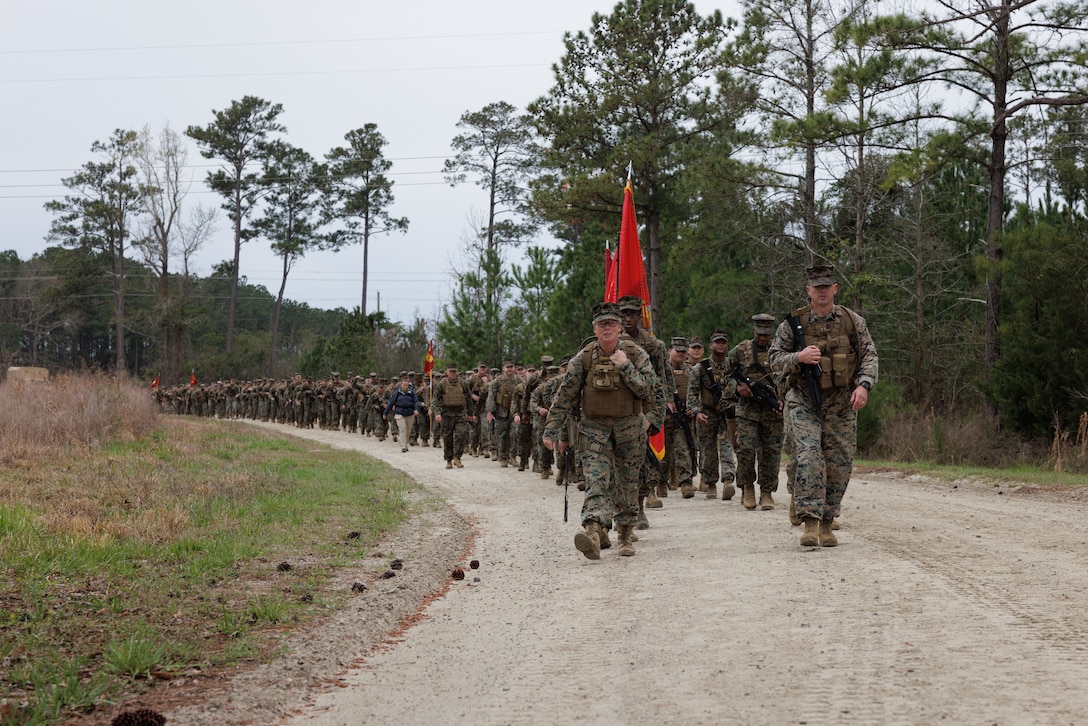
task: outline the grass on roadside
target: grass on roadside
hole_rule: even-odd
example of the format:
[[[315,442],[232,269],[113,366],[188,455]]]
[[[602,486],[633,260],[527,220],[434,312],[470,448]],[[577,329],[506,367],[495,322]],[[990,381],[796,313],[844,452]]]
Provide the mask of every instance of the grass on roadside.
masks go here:
[[[359,455],[207,421],[163,420],[141,437],[127,437],[100,447],[68,446],[29,458],[9,458],[0,465],[0,571],[0,724],[49,724],[141,691],[156,679],[268,657],[277,647],[275,628],[309,619],[339,604],[350,592],[330,586],[335,569],[368,557],[377,540],[407,517],[412,482],[399,472]]]

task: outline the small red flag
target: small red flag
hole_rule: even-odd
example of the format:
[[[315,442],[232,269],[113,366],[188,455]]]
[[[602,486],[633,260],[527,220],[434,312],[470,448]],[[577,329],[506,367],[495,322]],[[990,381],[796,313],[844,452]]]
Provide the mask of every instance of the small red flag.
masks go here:
[[[434,342],[432,338],[429,342],[428,350],[424,360],[423,370],[425,375],[430,375],[433,370],[435,361],[434,356]]]
[[[192,386],[198,385],[198,382],[193,371],[190,375],[190,380],[189,384]]]
[[[161,374],[155,376],[155,378],[150,385],[151,389],[157,388],[160,384],[160,378]]]

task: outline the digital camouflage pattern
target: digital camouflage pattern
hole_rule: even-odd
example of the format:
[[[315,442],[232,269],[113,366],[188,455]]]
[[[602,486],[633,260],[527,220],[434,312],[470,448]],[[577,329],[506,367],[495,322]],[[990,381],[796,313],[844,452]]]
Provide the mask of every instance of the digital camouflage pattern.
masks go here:
[[[856,444],[857,413],[851,407],[851,396],[854,389],[863,382],[875,385],[878,373],[878,358],[873,341],[863,318],[847,308],[835,304],[828,316],[815,316],[806,308],[801,312],[817,322],[843,315],[852,315],[856,337],[851,343],[856,349],[858,363],[849,385],[823,390],[821,411],[817,411],[805,384],[794,379],[785,396],[785,415],[789,420],[796,470],[792,492],[798,517],[828,520],[840,516],[842,500],[850,479]],[[799,347],[788,322],[782,322],[771,341],[769,358],[772,371],[776,377],[787,378],[800,371],[798,357]]]
[[[638,516],[638,480],[646,449],[646,415],[641,413],[623,417],[602,418],[589,416],[583,411],[578,436],[582,444],[581,461],[586,490],[581,517],[582,523],[607,523],[613,517],[617,526],[634,526]],[[566,373],[560,379],[544,430],[544,437],[558,442],[560,432],[574,408],[579,405],[588,374],[582,364],[583,352],[588,350],[592,356],[606,357],[595,340],[571,359]],[[659,385],[648,356],[642,348],[632,345],[624,347],[630,359],[617,369],[624,384],[636,398],[642,400],[644,408],[661,417],[661,412],[653,412],[655,392]]]

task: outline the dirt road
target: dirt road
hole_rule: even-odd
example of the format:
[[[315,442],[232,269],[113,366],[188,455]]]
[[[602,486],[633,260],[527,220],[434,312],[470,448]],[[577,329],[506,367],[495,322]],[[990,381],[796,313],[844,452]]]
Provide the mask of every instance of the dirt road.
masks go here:
[[[417,623],[349,668],[338,670],[339,686],[280,705],[283,722],[298,726],[337,724],[836,724],[847,723],[1084,724],[1088,707],[1088,502],[1083,497],[971,482],[947,484],[892,474],[856,474],[847,493],[839,548],[802,549],[786,515],[784,484],[775,511],[745,511],[739,503],[669,496],[628,559],[606,550],[599,562],[586,561],[573,547],[581,496],[570,489],[570,523],[562,522],[563,488],[482,458],[465,457],[465,469],[445,470],[439,450],[401,447],[346,433],[313,431],[302,435],[336,446],[356,448],[408,472],[472,525],[476,535],[458,561],[479,560],[481,566],[424,607]],[[325,638],[349,642],[360,621],[349,616],[326,627]],[[242,708],[259,695],[242,684],[223,707]],[[428,562],[406,560],[406,571],[426,571]]]

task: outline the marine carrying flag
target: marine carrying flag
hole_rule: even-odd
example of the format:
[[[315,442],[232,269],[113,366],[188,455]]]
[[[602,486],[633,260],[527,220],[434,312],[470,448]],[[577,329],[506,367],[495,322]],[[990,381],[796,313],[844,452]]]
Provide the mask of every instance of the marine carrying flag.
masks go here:
[[[428,350],[425,356],[423,367],[424,375],[430,376],[433,370],[435,361],[434,356],[434,342],[432,338],[429,342]]]
[[[198,385],[198,382],[196,377],[195,376],[195,372],[191,371],[189,384],[192,386]]]
[[[157,374],[156,376],[150,385],[151,389],[157,388],[160,384],[160,382],[161,374]]]
[[[626,296],[636,296],[642,300],[642,327],[647,330],[652,330],[652,318],[650,308],[650,298],[642,253],[638,233],[637,222],[633,200],[633,193],[629,166],[627,182],[625,186],[618,248],[614,256],[610,256],[606,249],[606,277],[605,302],[615,302]],[[651,449],[658,460],[663,460],[665,453],[665,440],[663,426],[657,433],[650,436],[648,442]]]

